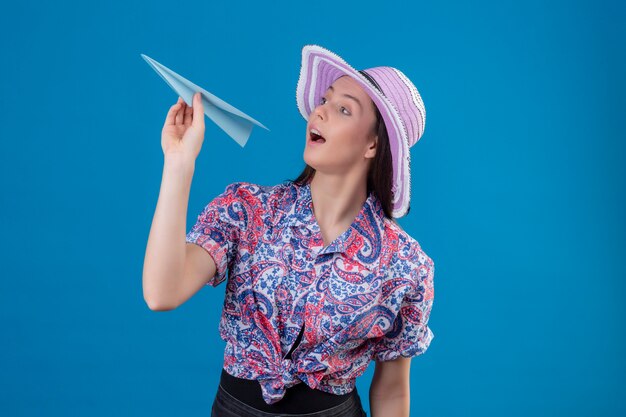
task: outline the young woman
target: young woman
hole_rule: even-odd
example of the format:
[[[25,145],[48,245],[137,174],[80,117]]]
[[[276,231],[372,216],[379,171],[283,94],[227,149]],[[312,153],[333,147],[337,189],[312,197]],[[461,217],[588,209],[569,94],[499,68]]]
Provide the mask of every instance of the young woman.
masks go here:
[[[366,416],[354,383],[374,359],[376,366],[369,394],[372,417],[410,416],[409,370],[411,357],[424,353],[434,336],[428,324],[434,296],[434,263],[417,242],[393,220],[408,213],[410,198],[410,148],[422,137],[425,124],[425,109],[418,90],[404,74],[393,67],[378,67],[357,71],[337,55],[317,45],[306,45],[302,52],[302,65],[297,88],[297,107],[307,122],[304,154],[305,168],[299,177],[270,187],[249,182],[232,182],[202,210],[190,231],[185,233],[185,219],[194,166],[204,138],[203,108],[197,93],[190,108],[181,99],[169,110],[161,136],[165,159],[162,185],[147,245],[143,276],[144,296],[151,310],[169,310],[178,307],[205,285],[215,286],[227,281],[219,332],[226,345],[221,378],[211,416],[261,416],[305,414],[310,417],[343,417]]]

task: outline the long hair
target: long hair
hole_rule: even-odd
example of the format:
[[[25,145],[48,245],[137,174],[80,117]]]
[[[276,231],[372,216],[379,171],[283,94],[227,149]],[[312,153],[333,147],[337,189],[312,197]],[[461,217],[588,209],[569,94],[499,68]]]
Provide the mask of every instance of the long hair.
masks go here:
[[[387,130],[384,121],[380,112],[372,100],[372,102],[376,115],[376,122],[374,126],[374,131],[378,136],[377,151],[372,161],[371,161],[367,175],[367,194],[373,192],[380,201],[384,212],[385,216],[395,221],[392,217],[392,198],[393,166],[392,157]],[[310,182],[315,173],[315,169],[306,164],[305,168],[293,182],[299,185],[304,185]]]

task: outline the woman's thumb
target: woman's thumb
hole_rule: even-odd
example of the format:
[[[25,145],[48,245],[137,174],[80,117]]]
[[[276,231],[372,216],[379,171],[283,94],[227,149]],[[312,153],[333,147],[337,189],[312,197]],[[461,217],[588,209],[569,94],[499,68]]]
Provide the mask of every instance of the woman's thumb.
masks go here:
[[[204,127],[204,114],[202,101],[200,91],[194,94],[192,106],[193,110],[193,116],[192,125],[198,127]]]

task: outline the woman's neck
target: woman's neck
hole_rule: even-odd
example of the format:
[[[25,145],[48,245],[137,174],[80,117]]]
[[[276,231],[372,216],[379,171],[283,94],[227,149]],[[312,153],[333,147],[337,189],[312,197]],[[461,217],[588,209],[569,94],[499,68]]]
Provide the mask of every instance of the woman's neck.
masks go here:
[[[316,172],[310,184],[314,214],[325,241],[325,245],[329,244],[338,236],[350,227],[362,208],[367,198],[367,185],[362,177],[350,176],[333,176]]]

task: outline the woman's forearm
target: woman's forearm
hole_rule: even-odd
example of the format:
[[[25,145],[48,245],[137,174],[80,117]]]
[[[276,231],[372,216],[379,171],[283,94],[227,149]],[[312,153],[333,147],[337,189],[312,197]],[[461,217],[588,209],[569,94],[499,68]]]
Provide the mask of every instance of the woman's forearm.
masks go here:
[[[377,390],[375,386],[371,386],[369,394],[370,408],[371,417],[410,417],[410,392],[398,392],[390,393],[387,391]]]
[[[184,271],[186,244],[185,240],[186,232],[186,220],[190,190],[194,169],[194,162],[183,159],[182,154],[165,155],[161,186],[157,204],[150,231],[145,255],[143,271],[143,289],[144,299],[152,310],[166,310],[174,307],[177,288],[180,278]]]

